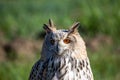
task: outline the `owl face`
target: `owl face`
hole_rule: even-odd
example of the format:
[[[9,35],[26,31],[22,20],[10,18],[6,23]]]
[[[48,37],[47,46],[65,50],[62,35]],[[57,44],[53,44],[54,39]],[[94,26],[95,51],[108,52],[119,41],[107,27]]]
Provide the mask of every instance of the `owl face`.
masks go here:
[[[63,55],[67,54],[67,52],[74,50],[74,47],[76,43],[77,45],[77,41],[76,36],[80,36],[79,35],[77,31],[77,27],[79,26],[79,23],[74,24],[71,29],[67,30],[56,30],[56,28],[54,26],[52,21],[49,21],[49,25],[44,24],[44,28],[46,32],[45,40],[44,44],[46,45],[46,50],[48,50],[48,52],[52,53],[52,54],[60,56]]]
[[[75,37],[73,36],[68,35],[68,30],[57,30],[55,31],[54,31],[46,35],[46,37],[45,42],[49,51],[52,52],[57,55],[61,55],[65,53],[66,51],[71,50],[72,50],[73,47],[76,41]]]

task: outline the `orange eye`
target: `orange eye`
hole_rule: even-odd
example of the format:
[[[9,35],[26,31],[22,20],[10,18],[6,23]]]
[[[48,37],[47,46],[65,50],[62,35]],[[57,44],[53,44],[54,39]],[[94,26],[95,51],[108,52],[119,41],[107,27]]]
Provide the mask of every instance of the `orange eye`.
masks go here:
[[[64,43],[67,44],[71,42],[71,40],[66,38],[66,39],[63,40]]]
[[[55,42],[55,40],[51,39],[50,42],[53,46]]]

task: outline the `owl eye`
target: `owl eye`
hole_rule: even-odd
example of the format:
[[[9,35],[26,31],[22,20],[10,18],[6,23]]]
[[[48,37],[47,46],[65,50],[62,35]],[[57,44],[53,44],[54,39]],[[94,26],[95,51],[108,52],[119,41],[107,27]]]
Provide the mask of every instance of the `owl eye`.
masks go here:
[[[67,38],[62,41],[66,44],[67,44],[71,42],[71,40]]]
[[[53,46],[55,42],[55,40],[51,39],[50,42]]]

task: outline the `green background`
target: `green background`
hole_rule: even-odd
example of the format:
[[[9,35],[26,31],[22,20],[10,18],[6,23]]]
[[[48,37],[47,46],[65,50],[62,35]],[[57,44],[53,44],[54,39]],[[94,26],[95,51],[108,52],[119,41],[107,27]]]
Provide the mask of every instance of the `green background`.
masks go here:
[[[59,0],[0,0],[0,33],[2,33],[4,38],[3,41],[10,42],[19,37],[23,39],[30,39],[35,40],[39,36],[41,43],[42,43],[44,35],[43,24],[48,22],[49,19],[52,19],[56,25],[58,29],[63,28],[67,29],[68,28],[75,22],[80,22],[81,26],[79,27],[79,31],[82,37],[85,39],[86,43],[92,42],[90,41],[94,39],[96,40],[100,36],[105,36],[103,37],[102,38],[103,42],[98,39],[98,43],[99,45],[96,50],[92,50],[93,47],[89,46],[89,43],[87,47],[88,55],[90,59],[91,65],[93,72],[95,80],[119,80],[120,78],[120,34],[120,1],[118,0],[63,0],[65,1]],[[0,80],[27,80],[32,66],[39,58],[41,56],[39,55],[40,51],[36,53],[34,58],[24,58],[20,56],[20,57],[16,59],[15,57],[16,57],[15,53],[13,54],[7,55],[8,59],[4,61],[0,62]],[[110,41],[109,45],[106,40],[110,40]],[[104,44],[104,40],[106,41]],[[1,43],[0,46],[1,48]]]

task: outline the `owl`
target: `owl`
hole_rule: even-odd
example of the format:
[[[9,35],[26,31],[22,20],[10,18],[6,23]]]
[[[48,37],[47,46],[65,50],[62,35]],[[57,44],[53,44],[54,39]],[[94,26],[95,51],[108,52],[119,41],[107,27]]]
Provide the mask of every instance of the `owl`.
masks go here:
[[[44,26],[43,27],[46,32],[46,35],[44,40],[41,54],[41,58],[33,65],[29,78],[29,80],[94,80],[93,77],[92,71],[90,66],[89,57],[88,59],[85,43],[84,41],[77,30],[80,25],[80,23],[78,22],[74,23],[68,30],[62,29],[57,30],[52,20],[49,20],[49,24],[44,24]]]

